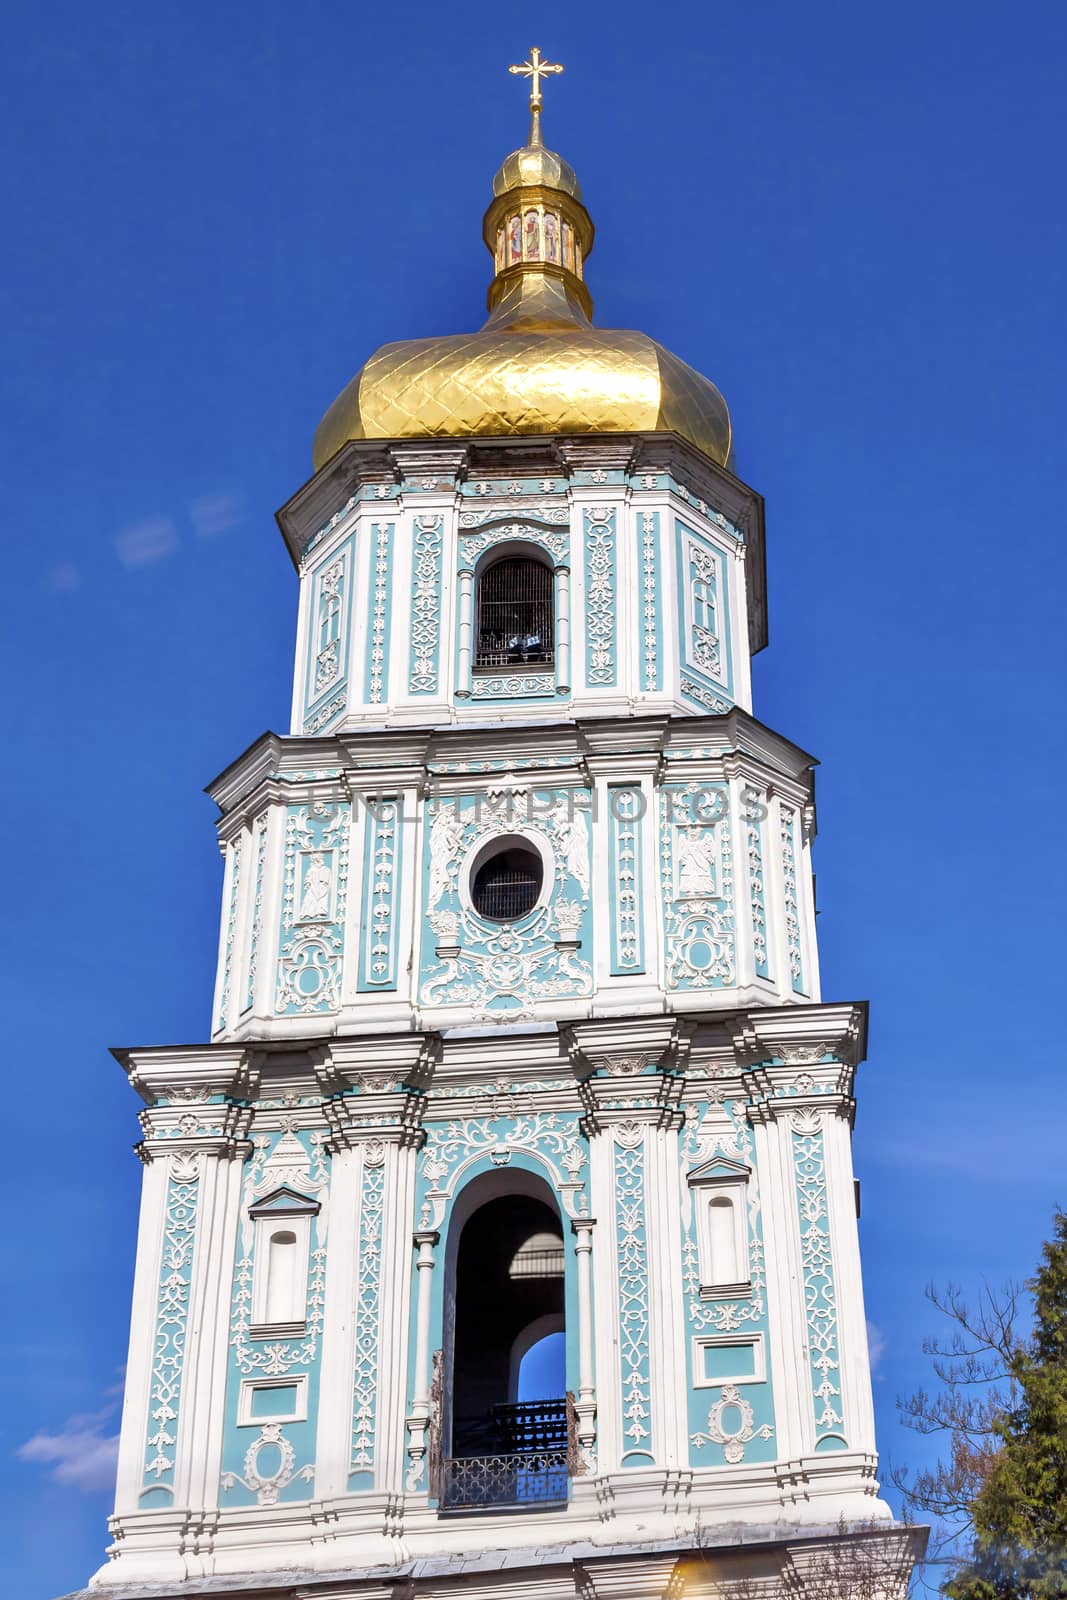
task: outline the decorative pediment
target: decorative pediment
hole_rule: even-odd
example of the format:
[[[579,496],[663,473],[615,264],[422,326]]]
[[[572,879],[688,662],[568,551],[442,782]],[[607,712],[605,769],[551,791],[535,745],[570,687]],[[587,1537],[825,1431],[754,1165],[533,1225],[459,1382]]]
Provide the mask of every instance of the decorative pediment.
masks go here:
[[[687,1175],[687,1182],[691,1185],[720,1181],[746,1182],[751,1174],[751,1168],[745,1164],[720,1155],[716,1155],[691,1170]]]
[[[249,1212],[250,1217],[255,1218],[263,1216],[315,1216],[319,1211],[321,1206],[318,1202],[284,1185],[267,1194],[250,1207]]]

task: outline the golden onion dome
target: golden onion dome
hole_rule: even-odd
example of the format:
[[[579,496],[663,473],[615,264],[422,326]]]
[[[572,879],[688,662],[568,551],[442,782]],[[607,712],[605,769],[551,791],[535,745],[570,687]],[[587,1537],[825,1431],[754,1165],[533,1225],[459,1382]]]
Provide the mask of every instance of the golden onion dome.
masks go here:
[[[505,158],[493,179],[493,195],[497,197],[521,188],[543,187],[557,190],[578,201],[582,199],[581,188],[573,168],[559,155],[540,144],[527,144]]]
[[[483,238],[494,257],[495,273],[488,290],[489,318],[479,332],[388,343],[375,352],[333,403],[316,429],[312,455],[316,471],[349,441],[594,433],[673,432],[726,466],[731,453],[731,424],[725,400],[710,381],[643,332],[595,328],[583,271],[595,234],[575,173],[564,160],[541,144],[539,80],[535,75],[530,138],[527,145],[508,156],[494,179],[494,197],[484,217]],[[540,73],[546,70],[535,50],[532,55]]]

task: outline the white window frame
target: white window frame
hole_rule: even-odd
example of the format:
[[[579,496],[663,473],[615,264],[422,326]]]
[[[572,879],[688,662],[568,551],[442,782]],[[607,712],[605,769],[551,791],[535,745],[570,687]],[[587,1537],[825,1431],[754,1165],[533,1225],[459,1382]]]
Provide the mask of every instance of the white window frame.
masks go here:
[[[308,1416],[308,1373],[266,1378],[246,1379],[241,1381],[238,1400],[237,1426],[257,1426],[270,1423],[299,1422],[306,1421]],[[253,1415],[254,1396],[257,1392],[296,1387],[297,1393],[292,1412]]]
[[[727,1384],[736,1385],[762,1383],[766,1381],[767,1374],[765,1341],[762,1332],[752,1334],[734,1333],[722,1335],[695,1335],[692,1341],[692,1371],[694,1388],[716,1388]],[[751,1374],[739,1373],[711,1377],[706,1374],[704,1351],[710,1347],[734,1347],[745,1345],[754,1349],[753,1370]]]
[[[266,1196],[250,1208],[249,1214],[254,1223],[252,1310],[249,1337],[256,1338],[284,1336],[301,1337],[307,1332],[307,1304],[312,1220],[319,1210],[318,1204],[287,1189],[283,1189]],[[296,1282],[303,1285],[303,1293],[296,1296],[302,1313],[295,1318],[282,1321],[267,1321],[267,1310],[271,1235],[276,1231],[292,1232],[294,1236],[295,1270]]]
[[[717,1299],[751,1293],[751,1270],[748,1225],[748,1186],[750,1168],[720,1156],[689,1173],[688,1178],[695,1208],[700,1282],[699,1294],[702,1299]],[[710,1206],[713,1200],[722,1197],[729,1198],[733,1207],[734,1252],[739,1271],[737,1279],[729,1282],[716,1278],[712,1250]]]

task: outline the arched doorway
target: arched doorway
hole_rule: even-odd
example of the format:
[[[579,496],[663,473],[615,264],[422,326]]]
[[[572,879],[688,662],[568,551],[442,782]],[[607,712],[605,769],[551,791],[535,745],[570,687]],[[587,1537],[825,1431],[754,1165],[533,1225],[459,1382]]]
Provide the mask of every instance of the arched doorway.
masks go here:
[[[521,1192],[502,1193],[494,1181],[474,1188],[466,1215],[453,1219],[459,1234],[449,1252],[452,1290],[450,1351],[446,1351],[441,1501],[445,1508],[558,1503],[567,1499],[568,1404],[565,1385],[565,1364],[557,1347],[563,1336],[565,1252],[561,1220],[547,1185],[525,1173]],[[540,1371],[537,1397],[523,1398],[518,1391],[524,1367],[529,1377]],[[555,1362],[542,1347],[549,1338],[556,1340]]]

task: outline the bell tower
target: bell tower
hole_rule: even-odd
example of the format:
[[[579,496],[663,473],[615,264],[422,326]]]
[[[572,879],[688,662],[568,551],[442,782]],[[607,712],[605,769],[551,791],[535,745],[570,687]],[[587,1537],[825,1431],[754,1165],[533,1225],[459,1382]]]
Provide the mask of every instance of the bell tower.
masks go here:
[[[730,415],[715,386],[644,333],[598,328],[585,276],[595,234],[574,170],[541,142],[543,80],[563,70],[536,52],[516,68],[531,83],[531,136],[498,170],[482,233],[494,266],[481,330],[382,346],[327,411],[314,438],[314,474],[277,516],[301,585],[290,732],[265,735],[212,783],[224,869],[218,972],[207,1043],[116,1052],[142,1102],[144,1184],[113,1540],[95,1585],[140,1596],[515,1600],[541,1590],[563,1598],[826,1594],[826,1573],[869,1572],[864,1600],[901,1597],[917,1545],[879,1497],[850,1141],[866,1006],[821,999],[811,866],[815,820],[812,757],[753,718],[749,658],[766,643],[763,501],[734,474]]]

